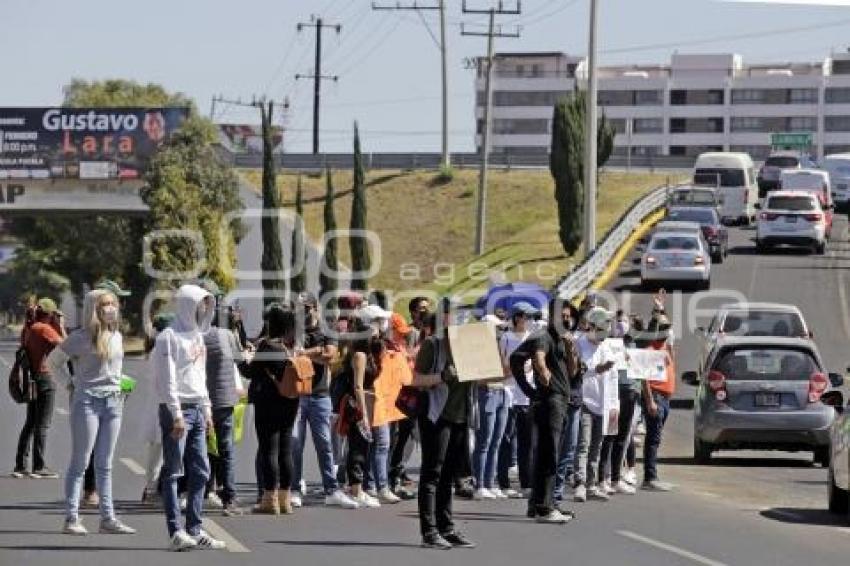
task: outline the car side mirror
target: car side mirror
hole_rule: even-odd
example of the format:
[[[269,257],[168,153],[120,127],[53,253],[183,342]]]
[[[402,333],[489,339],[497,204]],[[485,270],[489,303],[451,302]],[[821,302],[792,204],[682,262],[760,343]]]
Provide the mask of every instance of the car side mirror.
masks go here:
[[[699,379],[698,375],[696,371],[687,371],[682,374],[682,381],[687,384],[694,385],[699,385]]]
[[[836,373],[829,373],[828,376],[830,382],[833,387],[837,388],[843,386],[845,380],[843,375]]]
[[[821,402],[826,405],[831,406],[838,412],[843,412],[844,406],[844,401],[843,394],[839,391],[834,390],[823,393],[821,397]]]

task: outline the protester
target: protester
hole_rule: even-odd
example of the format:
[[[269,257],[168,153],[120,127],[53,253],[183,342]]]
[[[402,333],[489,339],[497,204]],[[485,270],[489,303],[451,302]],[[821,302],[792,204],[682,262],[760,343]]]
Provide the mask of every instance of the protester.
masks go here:
[[[258,452],[263,492],[261,502],[253,508],[255,513],[279,515],[292,513],[291,494],[293,470],[292,453],[292,435],[299,404],[299,398],[290,399],[279,394],[276,382],[282,379],[288,361],[300,353],[303,349],[296,339],[296,321],[294,312],[277,303],[267,309],[267,335],[258,345],[256,354],[249,371],[252,376],[252,399],[255,409],[255,426],[259,444]]]
[[[583,371],[580,367],[579,376],[570,382],[570,393],[558,456],[558,461],[555,482],[555,490],[554,497],[556,501],[562,501],[565,497],[565,492],[568,486],[573,489],[576,485],[576,455],[579,439],[583,398]],[[564,332],[570,337],[573,344],[583,335],[579,329],[579,321],[584,321],[584,313],[568,302],[563,306],[562,317]]]
[[[163,462],[162,437],[158,414],[159,403],[155,388],[155,383],[153,383],[153,391],[149,397],[154,404],[150,409],[150,417],[143,429],[143,438],[146,447],[145,470],[145,484],[141,498],[141,503],[152,504],[159,504],[162,500],[160,486],[160,474]],[[149,340],[146,344],[146,353],[150,356],[155,344],[156,337],[174,322],[176,315],[172,312],[163,312],[155,315],[152,322],[153,340]]]
[[[181,551],[197,548],[225,549],[225,543],[212,537],[202,529],[202,517],[205,486],[209,476],[206,442],[206,431],[212,427],[211,403],[206,385],[206,351],[202,334],[208,330],[214,313],[214,299],[210,293],[195,285],[182,285],[175,295],[176,318],[172,325],[159,334],[152,355],[159,409],[163,451],[162,486],[168,533],[171,538],[170,550]],[[185,529],[182,525],[177,483],[184,474],[187,480],[187,515]]]
[[[554,298],[550,303],[547,331],[535,334],[517,347],[510,359],[512,374],[522,390],[533,402],[534,418],[538,436],[535,459],[532,496],[529,502],[528,516],[541,523],[565,524],[574,517],[570,512],[564,513],[555,506],[554,496],[558,457],[562,437],[571,410],[581,399],[581,370],[574,340],[566,328],[572,323],[568,304]],[[528,360],[532,360],[535,382],[534,387],[526,380],[525,365]]]
[[[15,467],[12,476],[18,478],[29,476],[37,478],[59,478],[58,474],[46,466],[45,457],[46,437],[52,420],[55,396],[55,383],[49,372],[46,362],[47,355],[66,338],[63,314],[58,309],[55,302],[49,298],[43,298],[37,301],[31,324],[25,327],[22,332],[22,342],[32,369],[36,392],[35,398],[27,403],[26,420],[20,433],[17,447]],[[31,473],[26,469],[32,443],[32,464]]]
[[[110,291],[94,290],[85,295],[83,310],[83,325],[49,353],[46,363],[52,375],[67,386],[70,397],[71,458],[65,479],[65,523],[62,532],[72,535],[84,535],[89,534],[79,517],[80,497],[86,468],[93,451],[101,519],[99,532],[110,534],[133,534],[137,532],[117,519],[113,506],[112,493],[112,461],[121,425],[123,401],[120,385],[123,359],[123,339],[119,329],[119,316],[118,299]],[[74,364],[75,371],[72,376],[68,368],[69,360]]]
[[[658,310],[648,325],[650,336],[649,349],[666,352],[665,381],[643,381],[643,408],[646,425],[646,437],[644,441],[644,476],[641,488],[648,491],[670,491],[673,486],[659,480],[657,468],[658,453],[662,439],[663,429],[670,412],[670,399],[675,391],[676,379],[676,361],[671,343],[671,325],[668,318]]]
[[[448,314],[445,304],[439,321],[435,315],[430,315],[428,320],[429,336],[423,341],[416,359],[413,385],[427,391],[427,410],[419,415],[418,422],[421,437],[422,457],[418,501],[422,546],[427,548],[448,549],[453,547],[472,548],[477,546],[464,535],[455,529],[452,512],[452,484],[455,477],[455,469],[460,463],[455,455],[464,452],[468,454],[467,429],[472,416],[471,384],[459,382],[448,341],[447,328]]]
[[[498,345],[506,378],[506,385],[511,401],[505,433],[502,439],[498,459],[498,478],[500,490],[509,498],[518,498],[530,496],[532,477],[533,440],[533,420],[530,408],[530,400],[519,387],[511,372],[510,357],[513,353],[532,333],[530,328],[538,311],[527,303],[519,303],[513,307],[511,317],[511,328],[502,335]],[[512,456],[516,452],[520,491],[511,488],[510,471]],[[525,378],[528,383],[533,384],[533,369],[530,359],[525,365]]]
[[[335,475],[331,427],[333,408],[329,392],[331,377],[330,365],[338,356],[337,340],[322,332],[318,300],[310,293],[302,293],[299,299],[300,305],[304,312],[304,355],[310,357],[313,362],[314,371],[311,394],[300,398],[298,416],[294,430],[293,465],[293,480],[292,485],[296,487],[291,499],[293,507],[302,507],[303,495],[299,489],[303,479],[303,455],[306,443],[307,425],[309,424],[321,474],[325,505],[353,509],[359,505],[340,488]]]

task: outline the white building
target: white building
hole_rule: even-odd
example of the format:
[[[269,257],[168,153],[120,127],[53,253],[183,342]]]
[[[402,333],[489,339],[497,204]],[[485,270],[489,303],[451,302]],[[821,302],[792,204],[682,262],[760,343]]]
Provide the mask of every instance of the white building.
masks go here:
[[[828,153],[850,150],[850,56],[849,52],[831,55],[821,63],[789,63],[745,65],[740,56],[731,54],[673,54],[669,65],[643,65],[604,67],[599,68],[599,106],[616,130],[615,152],[624,156],[631,147],[632,155],[667,155],[694,156],[705,151],[746,151],[756,158],[763,158],[770,150],[770,134],[782,132],[811,132],[815,146],[810,151],[819,158]],[[493,125],[491,141],[491,151],[514,154],[542,153],[549,150],[553,105],[557,99],[577,88],[586,88],[585,60],[560,53],[501,53],[496,56],[493,78]],[[476,86],[477,147],[481,142],[485,80],[479,64]]]

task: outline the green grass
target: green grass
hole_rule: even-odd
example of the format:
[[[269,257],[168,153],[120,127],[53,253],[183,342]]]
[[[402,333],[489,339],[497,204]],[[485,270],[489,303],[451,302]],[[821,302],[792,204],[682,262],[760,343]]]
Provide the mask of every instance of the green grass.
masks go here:
[[[486,287],[489,274],[503,270],[507,279],[529,281],[551,286],[566,272],[575,259],[565,256],[558,237],[558,223],[553,180],[547,170],[490,171],[489,179],[486,234],[486,253],[479,257],[473,255],[478,178],[477,171],[457,169],[448,180],[433,171],[373,171],[368,173],[368,227],[381,237],[381,271],[371,282],[372,287],[398,291],[421,289],[457,293]],[[664,174],[604,172],[600,176],[597,229],[600,238],[638,197],[668,180]],[[304,222],[311,239],[318,241],[323,234],[324,176],[303,176],[305,207]],[[351,171],[333,172],[336,200],[337,225],[348,226],[351,206]],[[277,179],[285,205],[292,206],[297,176],[283,171]],[[339,241],[339,260],[350,266],[348,242]],[[241,172],[252,185],[259,187],[261,172],[253,170]],[[415,264],[419,268],[407,270],[408,277],[400,277],[404,264]]]

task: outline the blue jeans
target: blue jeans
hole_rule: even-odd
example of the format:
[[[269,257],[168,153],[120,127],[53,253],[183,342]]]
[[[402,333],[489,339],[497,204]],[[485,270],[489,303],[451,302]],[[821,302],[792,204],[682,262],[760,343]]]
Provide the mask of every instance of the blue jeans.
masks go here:
[[[201,528],[205,486],[210,474],[207,455],[206,440],[206,427],[203,407],[199,406],[184,407],[182,413],[186,429],[181,439],[174,439],[171,435],[173,420],[172,414],[166,406],[160,404],[159,413],[163,450],[163,466],[161,474],[163,503],[165,510],[169,537],[181,529],[181,515],[178,496],[178,480],[185,475],[187,479],[187,506],[186,531],[191,535],[196,536]]]
[[[234,502],[236,494],[235,483],[233,427],[234,429],[233,415],[234,407],[221,407],[213,410],[213,420],[216,436],[218,456],[210,455],[211,477],[214,476],[221,486],[221,500],[226,504]]]
[[[575,475],[575,464],[576,454],[579,438],[581,415],[581,406],[569,405],[567,409],[566,419],[561,437],[561,442],[559,450],[558,461],[555,485],[555,496],[563,496],[564,491],[567,478]]]
[[[72,395],[70,417],[72,444],[72,455],[65,479],[66,517],[69,521],[78,519],[80,497],[85,471],[94,449],[94,463],[97,487],[100,498],[100,513],[103,520],[115,519],[112,496],[112,462],[121,424],[123,404],[123,398],[119,393],[105,397],[94,397],[83,392]]]
[[[495,477],[498,466],[499,450],[505,431],[509,415],[508,396],[507,389],[488,389],[482,386],[478,392],[478,397],[480,420],[478,429],[476,433],[473,463],[473,472],[477,488],[485,488],[490,489],[495,487]]]
[[[329,396],[305,396],[300,399],[299,413],[293,433],[293,489],[298,490],[303,476],[303,454],[306,441],[307,424],[309,424],[322,478],[323,487],[326,494],[331,494],[339,487],[334,472],[334,455],[331,432],[332,403]]]
[[[646,434],[644,446],[644,481],[653,481],[658,479],[657,468],[658,451],[662,440],[662,436],[663,428],[669,415],[670,409],[669,399],[663,395],[656,393],[651,394],[655,400],[658,409],[657,414],[653,417],[646,408],[646,401],[644,401],[644,418],[646,426]]]
[[[388,486],[388,473],[390,438],[390,429],[388,424],[372,428],[373,441],[369,446],[369,464],[364,483],[364,489],[370,489],[374,487],[378,492]]]

